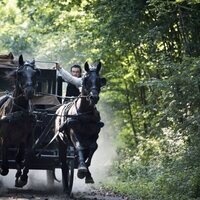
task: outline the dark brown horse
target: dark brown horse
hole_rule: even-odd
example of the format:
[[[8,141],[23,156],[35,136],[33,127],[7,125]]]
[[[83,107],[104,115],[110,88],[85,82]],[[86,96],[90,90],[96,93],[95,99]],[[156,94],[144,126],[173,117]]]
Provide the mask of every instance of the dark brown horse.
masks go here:
[[[6,103],[6,111],[4,112],[5,116],[0,116],[0,134],[2,150],[2,163],[1,167],[0,174],[4,176],[8,174],[9,170],[8,155],[8,148],[12,145],[18,146],[18,152],[16,156],[17,171],[16,176],[16,181],[15,185],[18,187],[23,187],[27,182],[29,168],[30,156],[30,150],[32,139],[33,129],[35,125],[35,118],[32,112],[31,105],[30,101],[34,95],[37,84],[37,80],[40,73],[39,69],[35,68],[35,62],[24,62],[22,55],[19,58],[19,65],[16,70],[13,71],[7,75],[7,78],[15,80],[15,88],[12,96],[10,96],[6,102],[3,105]],[[23,173],[21,172],[22,166],[22,162],[25,157]]]
[[[97,148],[97,142],[98,136],[103,124],[100,120],[100,115],[96,108],[96,104],[98,103],[99,99],[99,94],[102,86],[106,85],[106,79],[100,77],[99,72],[101,68],[101,63],[99,62],[96,67],[89,67],[88,63],[86,62],[84,67],[86,72],[87,72],[83,78],[81,94],[71,105],[63,105],[57,110],[56,131],[64,132],[66,137],[72,142],[77,152],[79,165],[78,166],[78,172],[77,176],[82,179],[85,178],[85,183],[94,183],[93,179],[89,170],[89,167],[91,163],[92,157]],[[62,156],[61,163],[65,163],[66,156]],[[57,124],[61,124],[60,128]]]

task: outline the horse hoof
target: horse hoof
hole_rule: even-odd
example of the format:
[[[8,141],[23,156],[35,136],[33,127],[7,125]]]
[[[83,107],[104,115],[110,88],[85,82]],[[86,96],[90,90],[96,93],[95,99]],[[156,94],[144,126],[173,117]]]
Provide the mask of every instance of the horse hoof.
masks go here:
[[[78,170],[77,175],[78,178],[82,179],[86,177],[86,173],[88,172],[82,170]]]
[[[21,183],[20,185],[19,180],[15,180],[15,187],[22,188]]]
[[[82,178],[86,177],[86,175],[88,171],[87,166],[86,168],[85,164],[80,164],[78,168],[77,177],[81,179],[84,179]]]
[[[25,186],[27,184],[27,180],[22,180],[21,178],[15,181],[15,187],[21,188]]]
[[[0,172],[0,173],[2,176],[6,176],[9,172],[9,169],[2,169],[1,167]]]
[[[94,184],[94,181],[92,177],[90,176],[86,176],[85,181],[86,184]]]

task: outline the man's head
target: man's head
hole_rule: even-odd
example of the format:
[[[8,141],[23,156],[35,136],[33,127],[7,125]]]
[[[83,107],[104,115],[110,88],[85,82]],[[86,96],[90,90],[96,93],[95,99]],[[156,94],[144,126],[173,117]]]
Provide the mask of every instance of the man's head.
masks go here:
[[[81,67],[78,65],[73,65],[71,68],[71,74],[76,77],[81,77],[82,71]]]

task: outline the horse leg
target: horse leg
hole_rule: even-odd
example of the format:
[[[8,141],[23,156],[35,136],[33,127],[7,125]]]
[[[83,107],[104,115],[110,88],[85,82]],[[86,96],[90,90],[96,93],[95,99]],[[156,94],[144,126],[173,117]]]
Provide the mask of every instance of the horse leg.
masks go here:
[[[88,167],[88,171],[85,178],[85,183],[88,184],[94,184],[95,183],[93,178],[92,177]]]
[[[89,167],[91,164],[91,162],[94,152],[97,150],[98,146],[96,142],[95,143],[89,146],[89,152],[88,157],[86,162],[86,166]]]
[[[78,163],[79,161],[77,176],[79,177],[77,178],[83,179],[86,175],[87,171],[87,167],[85,163],[84,152],[83,153],[84,149],[81,145],[74,133],[75,132],[71,132],[70,135],[71,140],[75,147],[77,151],[78,155]]]
[[[18,180],[18,187],[22,187],[26,185],[28,181],[28,176],[30,165],[33,155],[32,145],[33,143],[33,135],[31,135],[33,134],[29,135],[29,137],[27,141],[27,151],[25,153],[25,157],[24,166],[22,174]]]
[[[96,142],[94,144],[90,145],[88,157],[86,163],[86,165],[88,169],[88,171],[85,178],[85,183],[89,184],[87,183],[89,183],[93,184],[94,182],[94,181],[89,170],[89,166],[91,165],[91,162],[94,152],[97,150],[98,146]]]
[[[65,170],[62,169],[66,169],[67,166],[65,165],[67,165],[66,158],[67,160],[66,156],[67,150],[66,145],[59,137],[58,141],[59,145],[59,157],[61,165],[62,172],[63,171]]]
[[[2,163],[0,171],[0,173],[2,176],[6,176],[7,175],[9,171],[8,156],[8,148],[6,144],[5,145],[3,140],[2,147]]]
[[[81,145],[76,136],[74,132],[72,132],[74,131],[70,132],[70,136],[71,140],[75,147],[77,151],[78,157],[78,163],[79,161],[77,176],[78,178],[83,179],[86,175],[88,170],[86,165],[85,162],[84,151],[83,153],[84,149]]]
[[[16,161],[17,171],[15,176],[16,178],[15,183],[15,187],[20,187],[22,186],[17,183],[19,183],[19,179],[22,173],[22,162],[24,158],[25,154],[25,144],[23,143],[22,142],[19,146],[19,147],[16,157]]]
[[[88,171],[88,169],[85,163],[84,150],[84,149],[80,144],[79,142],[76,142],[76,149],[78,153],[78,162],[79,160],[78,170],[77,174],[78,178],[83,179],[86,175]]]
[[[33,155],[32,150],[28,150],[26,153],[25,159],[24,166],[22,174],[18,180],[17,187],[22,187],[26,185],[28,181],[28,176],[31,160],[31,159]]]

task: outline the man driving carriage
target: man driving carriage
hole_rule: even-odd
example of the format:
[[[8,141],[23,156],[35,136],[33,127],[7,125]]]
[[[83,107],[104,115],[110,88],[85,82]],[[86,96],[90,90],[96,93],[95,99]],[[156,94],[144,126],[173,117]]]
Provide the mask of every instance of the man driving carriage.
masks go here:
[[[80,88],[82,84],[82,80],[81,73],[82,71],[80,66],[80,68],[78,67],[74,67],[74,66],[78,66],[80,65],[76,65],[72,66],[71,69],[71,74],[67,71],[62,68],[59,63],[56,63],[56,69],[57,69],[59,73],[66,82],[71,84],[72,85],[77,87],[75,88]],[[79,68],[79,70],[80,71],[73,69],[75,68]]]
[[[68,83],[66,90],[66,97],[64,101],[64,103],[70,102],[69,101],[68,97],[69,98],[72,97],[76,97],[80,95],[80,91],[79,88],[78,88],[74,85],[69,82]],[[82,76],[82,70],[80,65],[76,64],[72,66],[71,67],[70,71],[72,76],[79,78]]]

